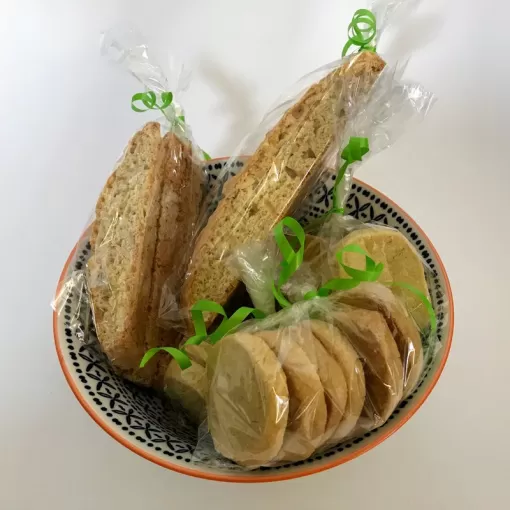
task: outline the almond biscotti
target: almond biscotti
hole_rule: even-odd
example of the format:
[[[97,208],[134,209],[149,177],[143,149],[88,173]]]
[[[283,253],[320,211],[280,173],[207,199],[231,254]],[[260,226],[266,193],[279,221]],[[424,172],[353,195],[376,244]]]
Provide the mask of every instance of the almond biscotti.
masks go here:
[[[226,182],[219,205],[198,237],[181,295],[181,306],[188,310],[198,299],[210,299],[222,304],[226,303],[238,285],[238,280],[224,262],[224,257],[235,246],[256,239],[265,239],[275,224],[292,211],[296,203],[309,192],[310,185],[315,181],[324,159],[332,150],[336,150],[335,141],[341,136],[347,122],[346,99],[351,103],[369,91],[384,66],[384,62],[377,54],[365,51],[352,57],[310,88],[300,100],[286,112],[280,121],[266,136],[241,173]]]
[[[88,281],[97,334],[101,347],[114,367],[124,376],[136,382],[152,385],[163,376],[164,368],[156,357],[143,369],[138,368],[142,356],[148,348],[179,341],[174,333],[160,331],[158,324],[159,308],[164,285],[172,272],[183,273],[182,262],[184,251],[189,247],[193,225],[199,210],[201,175],[193,164],[190,147],[172,133],[162,136],[159,123],[152,122],[145,125],[130,141],[118,166],[107,182],[96,205],[96,218],[91,235],[92,255],[88,263]]]

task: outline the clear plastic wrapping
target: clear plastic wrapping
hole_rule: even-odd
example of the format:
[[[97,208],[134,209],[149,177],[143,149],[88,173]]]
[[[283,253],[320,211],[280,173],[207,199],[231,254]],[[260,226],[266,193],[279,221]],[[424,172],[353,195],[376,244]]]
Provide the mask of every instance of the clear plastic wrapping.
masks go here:
[[[433,96],[417,84],[405,84],[399,80],[397,68],[390,67],[375,53],[363,51],[312,73],[316,83],[283,105],[287,110],[275,125],[270,129],[241,172],[231,178],[229,164],[225,167],[223,176],[218,177],[216,185],[209,194],[201,214],[200,223],[203,227],[197,239],[180,297],[180,305],[184,312],[200,299],[210,299],[225,305],[239,286],[239,275],[228,263],[229,256],[241,245],[249,241],[264,240],[277,222],[289,214],[299,218],[306,215],[306,197],[316,188],[336,178],[337,170],[341,164],[341,152],[352,136],[368,138],[370,145],[368,157],[390,146],[408,124],[424,117],[433,101]],[[338,189],[340,205],[344,204],[351,182],[354,165],[349,165]],[[259,129],[265,132],[268,123],[274,125],[266,119]],[[234,158],[245,152],[242,146]],[[211,313],[208,317],[208,324],[215,318]],[[256,132],[252,137],[260,138]]]
[[[209,390],[206,406],[207,420],[201,425],[195,460],[211,462],[224,466],[232,461],[248,469],[300,461],[343,441],[366,433],[384,424],[402,400],[410,395],[423,377],[424,369],[439,349],[434,318],[428,287],[429,271],[414,248],[398,230],[375,224],[364,224],[352,218],[333,213],[305,239],[303,262],[281,289],[293,304],[263,319],[246,322],[209,349],[213,352],[207,365]],[[250,254],[250,243],[240,247],[228,262],[244,269],[240,274],[251,296],[266,304],[275,299],[274,290],[283,262],[272,238],[265,245],[259,241],[252,243],[254,251]],[[338,278],[343,285],[353,275],[360,279],[340,291],[327,284]],[[379,267],[376,281],[366,270],[366,257],[373,259],[370,268]],[[328,296],[309,296],[310,291],[328,288]],[[290,245],[297,245],[297,238],[287,233]],[[265,253],[264,261],[257,257]]]
[[[249,135],[217,177],[214,186],[206,192],[207,176],[201,168],[204,152],[195,144],[182,110],[169,90],[178,96],[189,80],[184,72],[171,82],[149,57],[147,47],[137,34],[110,32],[103,36],[103,53],[134,75],[146,87],[135,110],[160,109],[163,118],[144,125],[130,140],[96,203],[94,219],[83,234],[90,244],[91,256],[64,282],[53,306],[60,314],[69,293],[80,295],[81,316],[93,321],[100,346],[117,373],[134,382],[163,391],[200,430],[193,460],[227,468],[232,462],[247,469],[304,461],[315,453],[381,426],[419,383],[425,367],[437,350],[434,312],[430,304],[429,271],[412,245],[396,230],[378,224],[368,225],[341,215],[360,155],[347,159],[343,151],[353,139],[366,141],[369,157],[389,147],[412,122],[424,118],[434,98],[419,85],[402,82],[400,67],[387,64],[370,46],[308,74],[266,115],[258,129]],[[232,299],[243,283],[249,294],[249,303],[267,316],[232,326],[219,341],[212,341],[211,326],[218,312],[230,319],[223,306],[237,310],[242,302]],[[272,231],[283,218],[301,220],[303,239],[286,234],[289,250],[302,243],[302,261],[283,279],[282,249]],[[304,220],[317,186],[334,196],[334,208],[312,225]],[[379,27],[385,27],[405,2],[381,0],[373,5]],[[234,159],[253,151],[241,172],[233,172]],[[195,304],[212,303],[197,320]],[[175,355],[173,360],[159,350]]]
[[[159,109],[163,117],[146,124],[131,138],[106,183],[96,204],[93,220],[85,233],[91,246],[91,256],[81,270],[75,273],[63,284],[63,294],[56,298],[54,305],[58,310],[66,298],[65,293],[79,288],[92,311],[96,334],[102,349],[114,368],[126,378],[145,385],[161,387],[168,359],[160,356],[142,369],[138,366],[147,349],[164,345],[178,345],[181,340],[180,334],[162,321],[165,310],[172,307],[187,266],[205,185],[200,149],[195,146],[181,109],[168,89],[168,80],[158,66],[149,58],[148,49],[138,35],[132,32],[110,32],[103,35],[102,50],[110,59],[124,67],[144,85],[146,91],[133,97],[133,110]]]
[[[315,452],[323,450],[348,438],[361,435],[382,425],[400,403],[417,385],[423,373],[425,347],[431,340],[430,335],[423,335],[401,301],[385,286],[379,283],[366,282],[349,291],[333,293],[328,297],[299,302],[264,319],[243,324],[232,334],[224,338],[213,347],[214,354],[208,367],[209,395],[207,403],[208,422],[201,429],[210,433],[202,435],[197,450],[197,461],[201,460],[205,444],[210,443],[208,462],[225,463],[224,457],[248,469],[304,460]]]
[[[264,240],[276,223],[285,216],[293,213],[304,198],[308,195],[324,170],[326,162],[338,152],[348,119],[355,107],[369,92],[384,66],[383,60],[376,54],[369,52],[361,52],[338,63],[319,81],[310,87],[300,99],[286,111],[275,127],[270,130],[240,173],[226,181],[222,189],[222,196],[215,211],[209,216],[211,209],[206,207],[202,217],[205,225],[198,238],[181,294],[181,308],[189,310],[194,303],[201,299],[210,299],[225,305],[238,286],[238,280],[225,263],[225,259],[235,247],[249,240]],[[218,198],[214,193],[209,202],[215,203]],[[208,323],[214,318],[210,314]]]
[[[422,332],[430,327],[429,311],[416,291],[422,296],[430,300],[429,289],[431,270],[423,261],[416,250],[401,232],[395,229],[375,223],[364,223],[352,217],[334,214],[327,216],[324,222],[318,222],[312,233],[307,234],[303,262],[287,282],[282,286],[282,290],[291,302],[301,301],[310,292],[318,289],[331,279],[349,277],[342,265],[359,270],[365,266],[365,254],[383,264],[383,270],[378,278],[378,282],[391,288],[392,292],[397,296]],[[250,244],[239,247],[236,251],[237,256],[231,258],[230,263],[235,266],[243,265],[242,280],[249,294],[256,292],[259,300],[270,301],[273,294],[273,282],[277,280],[281,256],[273,247],[275,242],[270,237],[265,244],[271,248],[272,257],[263,261],[247,256],[250,251]],[[337,260],[339,251],[351,244],[359,246],[365,253],[347,252],[341,254],[341,261]],[[263,243],[257,241],[256,246],[257,251],[262,250]],[[268,266],[273,268],[272,275],[268,271]]]
[[[181,369],[175,359],[171,360],[166,369],[164,377],[164,391],[167,397],[174,401],[179,402],[192,421],[198,424],[203,422],[207,416],[207,402],[209,385],[207,375],[207,362],[210,349],[210,345],[206,343],[198,345],[188,346],[187,351],[192,361],[191,366],[185,370]]]
[[[238,271],[253,301],[264,303],[269,309],[267,318],[243,323],[213,346],[205,343],[209,354],[198,385],[208,384],[206,395],[201,402],[203,420],[199,430],[199,439],[194,456],[195,461],[224,467],[233,462],[247,469],[300,461],[343,441],[366,433],[384,424],[402,400],[409,396],[421,381],[425,368],[439,349],[429,291],[430,271],[414,248],[400,232],[382,225],[362,223],[350,217],[332,213],[305,237],[303,262],[280,289],[292,304],[276,313],[275,288],[282,265],[282,258],[273,239],[248,243],[236,249],[229,261]],[[339,291],[328,285],[332,279],[342,279],[344,283],[356,271],[363,272],[367,265],[366,256],[373,260],[371,267],[380,266],[376,280],[359,275],[354,285]],[[297,246],[300,234],[287,232],[286,237],[291,246]],[[322,298],[319,289],[329,288],[328,295]],[[316,290],[315,297],[308,294]]]
[[[277,269],[278,264],[277,247],[275,243],[270,240],[266,242],[257,241],[244,245],[238,246],[234,248],[228,262],[232,269],[238,276],[239,280],[243,281],[249,290],[250,297],[253,304],[256,308],[269,315],[275,312],[275,306],[274,297],[272,293],[272,282]]]
[[[378,281],[386,285],[392,286],[393,293],[401,299],[421,330],[426,330],[429,326],[429,314],[421,299],[407,288],[395,284],[405,284],[413,287],[429,300],[428,281],[431,276],[430,268],[424,263],[419,254],[402,233],[395,229],[375,223],[363,223],[353,218],[332,214],[315,233],[308,236],[308,247],[305,251],[305,264],[301,271],[309,276],[311,272],[314,276],[314,280],[319,286],[334,277],[347,277],[346,272],[338,261],[337,252],[349,244],[357,244],[376,261],[383,263],[384,267]],[[365,263],[365,257],[362,253],[348,252],[342,255],[343,264],[361,270]],[[298,279],[303,278],[299,273],[297,282],[288,282],[287,287],[290,292],[298,293],[300,285]]]

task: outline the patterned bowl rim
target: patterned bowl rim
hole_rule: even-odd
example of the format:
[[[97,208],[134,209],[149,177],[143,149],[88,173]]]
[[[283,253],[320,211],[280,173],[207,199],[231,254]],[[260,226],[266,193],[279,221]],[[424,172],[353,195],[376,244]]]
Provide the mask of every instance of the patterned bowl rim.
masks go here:
[[[121,435],[98,413],[84,397],[75,382],[64,359],[58,332],[58,312],[53,310],[53,326],[54,340],[59,362],[67,382],[75,396],[84,409],[97,424],[114,439],[135,453],[148,460],[168,469],[191,476],[215,481],[245,483],[258,483],[288,480],[310,475],[333,468],[354,459],[376,447],[402,427],[418,410],[428,397],[440,378],[448,358],[452,343],[454,327],[454,304],[452,291],[445,267],[436,249],[428,237],[412,218],[397,204],[378,190],[357,179],[353,180],[382,198],[396,208],[401,210],[414,225],[419,234],[426,240],[435,256],[445,283],[445,288],[450,306],[449,313],[449,327],[444,346],[442,358],[429,386],[410,408],[405,416],[393,425],[388,427],[386,431],[364,446],[349,454],[315,466],[306,467],[302,470],[295,471],[274,475],[231,475],[199,470],[176,464],[171,461],[159,457],[137,446]],[[59,279],[55,295],[58,295],[81,238],[72,250],[67,259]],[[207,162],[223,161],[229,158],[216,158]],[[87,230],[82,237],[87,234]]]

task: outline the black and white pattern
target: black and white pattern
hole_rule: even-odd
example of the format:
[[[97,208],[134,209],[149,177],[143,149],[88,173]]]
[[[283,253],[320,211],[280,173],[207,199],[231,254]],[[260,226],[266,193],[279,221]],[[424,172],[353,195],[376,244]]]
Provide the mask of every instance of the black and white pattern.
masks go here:
[[[83,398],[90,404],[97,419],[107,429],[114,431],[147,452],[168,460],[174,464],[193,465],[196,458],[193,453],[197,444],[197,431],[195,426],[187,422],[183,414],[152,391],[142,389],[118,377],[110,368],[99,347],[91,318],[91,313],[83,292],[75,288],[65,296],[58,317],[58,340],[67,367]],[[445,301],[445,281],[428,243],[415,228],[414,223],[400,209],[396,209],[374,191],[357,182],[353,186],[346,205],[347,213],[363,221],[373,221],[399,229],[413,244],[431,270],[431,294],[438,320],[438,338],[440,342],[448,327],[448,305]],[[268,468],[262,468],[253,472],[262,474],[269,471],[298,470],[303,466],[316,463],[347,454],[371,441],[405,415],[407,407],[417,395],[424,391],[430,383],[430,374],[437,370],[444,353],[439,352],[425,369],[422,380],[412,394],[402,402],[383,426],[358,438],[343,443],[305,461]],[[330,179],[327,183],[319,183],[303,205],[301,222],[312,221],[326,212],[331,206],[334,180]],[[226,168],[227,161],[212,161],[207,167],[210,188],[217,182],[218,174],[222,174],[222,182],[217,190],[221,191],[222,184],[243,167],[245,159],[241,158]],[[81,239],[68,269],[68,276],[81,273],[90,254],[90,246],[87,239]],[[233,474],[244,471],[231,463],[215,466],[213,470]],[[201,471],[201,466],[197,464],[196,469]]]

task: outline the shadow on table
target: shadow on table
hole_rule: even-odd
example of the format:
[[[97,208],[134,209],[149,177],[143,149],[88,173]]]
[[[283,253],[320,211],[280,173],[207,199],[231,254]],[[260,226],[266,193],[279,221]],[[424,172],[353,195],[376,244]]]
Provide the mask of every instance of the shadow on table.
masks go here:
[[[253,100],[250,84],[245,82],[242,77],[234,75],[226,68],[217,62],[213,61],[209,56],[205,55],[197,67],[197,72],[208,86],[216,93],[217,104],[213,106],[213,111],[228,122],[225,133],[215,153],[227,156],[238,146],[245,134],[250,133],[258,123],[256,112],[256,106]]]

